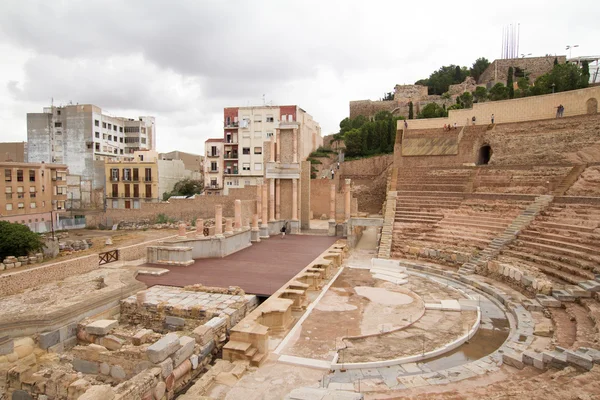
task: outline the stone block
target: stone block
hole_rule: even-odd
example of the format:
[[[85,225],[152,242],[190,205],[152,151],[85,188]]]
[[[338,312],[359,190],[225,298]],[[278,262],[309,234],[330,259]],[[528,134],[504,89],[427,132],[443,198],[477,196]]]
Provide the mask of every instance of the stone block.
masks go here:
[[[98,344],[105,347],[109,350],[116,351],[114,350],[119,350],[125,343],[125,341],[113,335],[109,335],[102,337],[98,338],[97,343]]]
[[[543,357],[541,353],[537,353],[533,351],[527,351],[523,353],[523,362],[525,365],[529,365],[533,366],[538,369],[543,370],[545,370],[545,365],[543,361]]]
[[[22,390],[15,390],[12,394],[11,400],[33,400],[32,396],[27,392]]]
[[[179,341],[181,347],[174,353],[173,358],[174,368],[178,367],[182,362],[191,357],[194,351],[195,343],[196,345],[195,339],[187,336],[182,336]]]
[[[74,358],[72,364],[74,369],[85,374],[98,374],[99,370],[99,364],[95,362],[91,362],[86,360],[83,360],[78,358]]]
[[[77,333],[77,323],[72,323],[62,327],[59,329],[60,337],[60,341],[63,342],[68,339],[72,337],[75,337]]]
[[[212,351],[215,347],[215,342],[216,341],[212,340],[200,349],[200,358],[202,358],[202,359],[208,356]]]
[[[164,360],[169,356],[179,349],[180,345],[178,335],[174,333],[169,333],[147,348],[147,354],[150,361],[154,363],[158,363]]]
[[[525,365],[523,361],[523,355],[522,353],[510,352],[505,352],[502,356],[503,363],[514,367],[518,369],[523,369]]]
[[[165,324],[168,326],[175,327],[183,327],[185,324],[185,319],[183,318],[171,316],[166,316],[165,320]]]
[[[10,338],[6,337],[2,337],[1,339],[0,337],[0,356],[10,354],[14,351],[14,340]]]
[[[104,362],[100,364],[100,373],[104,375],[110,375],[111,367],[110,365]]]
[[[126,373],[122,366],[116,365],[111,366],[110,375],[115,379],[122,380],[126,379]]]
[[[113,390],[110,385],[94,385],[87,390],[82,396],[80,396],[78,400],[111,400],[115,398],[115,394]]]
[[[57,344],[60,340],[60,334],[58,330],[54,330],[56,331],[47,332],[40,334],[39,339],[39,344],[40,348],[44,349],[48,349],[48,348]]]
[[[162,377],[166,379],[173,371],[173,360],[170,358],[168,358],[163,361],[159,363],[158,364],[158,365],[161,369],[162,373]]]
[[[71,349],[77,345],[77,337],[72,337],[62,342],[65,351],[67,351]]]
[[[148,329],[141,329],[140,331],[136,332],[132,339],[132,343],[136,346],[138,346],[147,342],[149,336],[154,333],[152,330]]]
[[[134,370],[135,374],[137,374],[147,369],[152,367],[153,365],[151,362],[147,361],[141,361],[136,364]]]
[[[197,369],[198,365],[199,365],[199,361],[198,356],[194,354],[190,358],[190,360],[192,364],[192,368],[193,370]]]
[[[539,302],[539,303],[545,307],[556,308],[560,308],[563,304],[558,300],[552,297],[546,295],[542,295],[540,294],[536,297]]]
[[[205,325],[201,325],[196,328],[192,333],[192,335],[196,341],[199,345],[203,346],[209,342],[209,341],[214,339],[214,330],[209,326]]]
[[[114,328],[118,326],[118,320],[99,320],[93,322],[89,324],[85,327],[85,331],[89,334],[95,335],[99,335],[101,336],[106,335]]]
[[[568,350],[565,351],[566,355],[566,359],[568,363],[582,368],[589,371],[593,368],[593,360],[591,356],[584,354]]]
[[[52,346],[47,349],[49,353],[52,353],[59,354],[64,352],[64,343],[62,342],[60,342],[55,345]]]

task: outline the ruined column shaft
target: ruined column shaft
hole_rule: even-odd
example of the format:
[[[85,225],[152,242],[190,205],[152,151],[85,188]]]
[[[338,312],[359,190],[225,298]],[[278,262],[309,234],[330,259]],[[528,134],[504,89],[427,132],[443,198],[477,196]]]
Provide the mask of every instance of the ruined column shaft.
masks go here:
[[[223,233],[222,226],[223,222],[222,217],[222,205],[215,205],[215,235],[222,235]]]
[[[269,179],[269,221],[274,221],[275,219],[275,181],[273,178]]]
[[[280,221],[281,217],[281,201],[280,203],[281,195],[281,181],[280,179],[276,179],[275,203],[276,207],[275,214],[275,219]]]
[[[298,220],[298,179],[292,179],[292,220]]]
[[[256,212],[260,220],[260,216],[262,212],[262,184],[258,184],[260,185],[257,185],[257,193],[256,208]]]
[[[281,162],[281,145],[280,147],[281,141],[281,134],[280,129],[276,129],[276,136],[277,134],[276,143],[276,160],[277,162]]]
[[[336,187],[333,183],[330,187],[330,215],[329,217],[330,221],[335,221],[336,215],[335,217],[336,206],[335,201],[336,203]]]
[[[241,206],[241,200],[237,199],[234,202],[234,230],[238,231],[241,230],[242,225]]]
[[[270,145],[270,150],[269,161],[271,162],[275,162],[275,135],[271,136]]]
[[[268,216],[268,188],[266,183],[262,183],[262,200],[263,198],[262,205],[262,226],[267,226]]]
[[[349,219],[351,215],[351,182],[350,178],[345,180],[344,207],[344,213],[345,221]]]
[[[292,143],[293,163],[297,163],[298,161],[298,145],[297,140],[298,142],[297,128],[294,128],[293,131]]]
[[[202,236],[203,236],[204,220],[200,218],[197,218],[196,221],[196,234]]]

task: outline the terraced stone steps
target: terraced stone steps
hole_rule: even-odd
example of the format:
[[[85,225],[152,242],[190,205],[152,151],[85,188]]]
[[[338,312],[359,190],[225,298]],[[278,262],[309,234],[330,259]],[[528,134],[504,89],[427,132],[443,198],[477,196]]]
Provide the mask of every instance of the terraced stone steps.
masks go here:
[[[512,250],[503,250],[503,254],[510,256],[514,258],[532,262],[535,266],[541,268],[543,266],[548,267],[553,270],[565,272],[572,277],[566,281],[576,285],[581,281],[592,279],[594,278],[594,274],[592,272],[583,270],[566,263],[554,260],[538,255],[516,251],[511,249]],[[547,269],[544,273],[550,273]],[[558,277],[560,275],[552,275]]]
[[[549,234],[541,234],[538,236],[527,231],[519,236],[519,240],[530,243],[530,244],[537,243],[557,248],[568,249],[587,254],[598,256],[600,256],[600,249],[587,246],[581,244],[575,239],[558,235],[551,235],[557,239],[550,239],[546,238]]]

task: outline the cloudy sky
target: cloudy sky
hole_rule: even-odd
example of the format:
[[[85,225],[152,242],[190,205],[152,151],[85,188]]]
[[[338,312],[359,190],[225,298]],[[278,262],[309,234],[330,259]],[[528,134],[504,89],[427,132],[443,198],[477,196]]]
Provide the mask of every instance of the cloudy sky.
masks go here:
[[[158,151],[182,150],[202,153],[205,139],[222,136],[222,107],[263,104],[263,95],[269,104],[299,104],[320,123],[324,135],[338,131],[338,122],[349,114],[349,100],[377,99],[396,84],[408,84],[425,77],[442,65],[457,64],[470,66],[481,55],[491,60],[500,57],[503,25],[520,23],[520,53],[535,55],[566,54],[565,46],[577,44],[572,56],[600,54],[598,16],[600,9],[596,0],[579,0],[569,3],[550,0],[505,1],[498,3],[499,9],[488,8],[488,1],[355,1],[217,0],[57,0],[52,2],[31,0],[2,0],[0,4],[0,141],[26,141],[26,112],[39,112],[54,99],[54,104],[94,103],[115,116],[154,115],[157,122]]]

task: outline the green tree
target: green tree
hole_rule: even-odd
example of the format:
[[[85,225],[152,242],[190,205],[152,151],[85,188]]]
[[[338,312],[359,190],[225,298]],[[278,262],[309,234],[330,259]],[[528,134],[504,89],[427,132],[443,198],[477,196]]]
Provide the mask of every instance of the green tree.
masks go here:
[[[490,64],[490,63],[485,57],[481,57],[476,60],[473,64],[469,71],[471,76],[477,81],[478,81],[481,75],[487,68]]]
[[[201,193],[203,189],[203,182],[199,180],[194,180],[186,178],[176,183],[173,190],[170,195],[173,196],[190,196]]]
[[[340,125],[340,134],[344,134],[348,131],[352,129],[352,121],[349,119],[351,118],[345,118],[340,122],[339,127]]]
[[[585,61],[582,61],[582,65],[581,69],[582,71],[582,75],[587,77],[587,81],[589,82],[590,73],[589,70],[589,63],[587,60],[583,60]]]
[[[409,107],[409,112],[408,119],[410,120],[414,119],[413,103],[411,100],[408,105]]]
[[[475,89],[474,94],[474,98],[477,103],[481,102],[485,102],[487,99],[488,93],[487,95],[487,90],[484,86],[479,86]]]
[[[40,235],[31,231],[27,226],[15,223],[11,223],[6,221],[0,221],[0,260],[2,260],[8,256],[13,256],[17,257],[22,256],[26,256],[30,253],[40,251],[45,247]]]
[[[503,84],[499,82],[490,89],[489,93],[489,97],[491,101],[503,100],[508,99],[509,95],[509,92],[507,87]]]
[[[420,113],[417,115],[417,119],[419,119],[445,117],[447,116],[446,110],[442,107],[436,103],[429,103],[424,106]]]
[[[346,147],[345,154],[350,157],[358,156],[366,154],[366,147],[364,142],[362,133],[360,129],[353,129],[345,133],[344,140]]]
[[[558,65],[559,63],[557,57],[555,57],[554,62],[554,66]]]
[[[531,91],[535,95],[546,94],[554,92],[560,92],[588,87],[588,79],[583,74],[581,69],[575,64],[566,63],[555,65],[551,72],[540,76],[536,79],[535,84]]]
[[[463,108],[472,108],[473,106],[473,96],[471,92],[465,92],[459,96],[458,97],[459,101]]]
[[[431,95],[441,95],[448,91],[450,85],[463,82],[469,74],[469,72],[466,67],[462,67],[454,65],[442,66],[438,71],[433,72],[428,78],[417,81],[416,84],[420,85],[424,85],[428,87],[428,93]]]
[[[508,94],[510,99],[514,99],[514,81],[513,83],[514,71],[512,66],[508,68],[507,79]]]
[[[387,101],[394,100],[394,96],[393,92],[386,92],[388,93],[384,93],[384,96],[379,100],[382,101]]]

